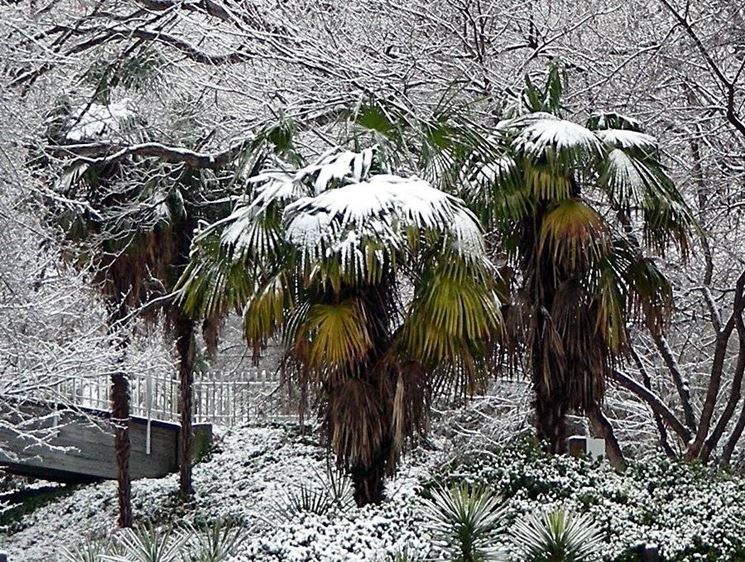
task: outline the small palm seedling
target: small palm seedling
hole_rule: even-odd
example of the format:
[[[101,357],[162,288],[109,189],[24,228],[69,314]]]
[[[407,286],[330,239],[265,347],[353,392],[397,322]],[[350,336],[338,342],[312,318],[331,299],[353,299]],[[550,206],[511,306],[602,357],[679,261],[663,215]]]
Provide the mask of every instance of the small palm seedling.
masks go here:
[[[128,528],[115,535],[115,543],[119,551],[115,554],[104,554],[100,557],[102,562],[181,562],[183,553],[185,553],[189,536],[184,531],[169,529],[160,529],[155,526],[143,526],[132,529]]]
[[[526,562],[588,562],[598,558],[598,548],[602,539],[600,530],[587,514],[573,514],[561,509],[549,512],[534,513],[517,522],[513,528],[512,544]]]
[[[113,555],[113,546],[108,540],[91,540],[80,545],[73,549],[61,548],[58,553],[59,557],[62,562],[101,562],[103,555],[106,554]]]
[[[185,562],[222,562],[234,554],[246,538],[243,527],[233,521],[227,520],[188,529],[189,533],[193,536],[188,555],[184,557]]]
[[[275,503],[274,512],[281,520],[290,520],[301,513],[314,513],[318,515],[324,515],[336,512],[343,512],[354,506],[353,486],[349,477],[341,471],[328,470],[325,475],[316,471],[316,482],[302,482],[290,491],[283,494]]]
[[[491,545],[504,529],[504,512],[502,500],[486,488],[472,488],[462,485],[449,490],[440,487],[432,491],[430,499],[424,501],[424,513],[431,522],[433,534],[439,539],[452,562],[484,562],[496,559],[497,552]]]

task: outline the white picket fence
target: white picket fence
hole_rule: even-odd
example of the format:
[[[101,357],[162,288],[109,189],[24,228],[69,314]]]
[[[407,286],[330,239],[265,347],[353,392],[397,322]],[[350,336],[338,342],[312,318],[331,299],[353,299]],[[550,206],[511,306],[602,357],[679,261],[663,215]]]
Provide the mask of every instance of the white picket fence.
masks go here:
[[[295,409],[289,396],[287,386],[282,384],[278,375],[274,372],[264,370],[248,372],[229,380],[221,380],[216,374],[209,374],[195,379],[193,387],[193,414],[195,423],[210,423],[230,426],[253,421],[284,421],[296,419]],[[175,378],[147,375],[129,377],[131,415],[151,419],[175,422],[179,421],[179,382]],[[110,407],[110,396],[111,382],[109,377],[71,378],[57,383],[52,390],[57,399],[81,407],[107,411]]]

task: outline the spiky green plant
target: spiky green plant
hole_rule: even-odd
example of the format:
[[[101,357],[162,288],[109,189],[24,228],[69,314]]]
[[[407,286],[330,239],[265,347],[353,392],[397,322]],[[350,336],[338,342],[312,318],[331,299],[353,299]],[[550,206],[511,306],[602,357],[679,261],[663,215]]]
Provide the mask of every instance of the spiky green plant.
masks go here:
[[[187,532],[191,535],[189,542],[189,552],[183,558],[185,562],[222,562],[235,553],[246,538],[245,528],[237,522],[226,520],[187,528]]]
[[[302,482],[288,491],[280,493],[274,504],[273,512],[279,519],[290,520],[302,513],[314,513],[320,515],[346,511],[354,506],[353,488],[352,483],[348,476],[341,471],[330,469],[324,475],[316,471],[316,482]]]
[[[187,553],[189,536],[184,530],[171,528],[160,528],[154,525],[149,525],[123,529],[115,535],[114,540],[118,552],[101,554],[101,562],[181,562],[183,554]]]
[[[98,539],[85,542],[72,549],[64,547],[57,553],[63,562],[101,562],[104,554],[113,554],[115,548],[111,541],[104,539]]]
[[[449,556],[448,560],[455,562],[484,562],[497,559],[499,553],[494,547],[494,540],[504,532],[504,506],[502,500],[488,489],[481,487],[472,488],[466,485],[460,485],[450,489],[436,488],[432,490],[430,498],[424,501],[424,512],[431,524],[431,530]]]
[[[524,562],[589,562],[600,558],[600,549],[602,542],[602,533],[588,514],[574,514],[562,509],[551,511],[545,511],[541,513],[532,513],[515,523],[511,530],[513,546],[521,555]]]
[[[409,547],[405,547],[393,553],[388,554],[386,560],[389,562],[420,562],[424,560],[420,555],[416,553],[414,549]]]

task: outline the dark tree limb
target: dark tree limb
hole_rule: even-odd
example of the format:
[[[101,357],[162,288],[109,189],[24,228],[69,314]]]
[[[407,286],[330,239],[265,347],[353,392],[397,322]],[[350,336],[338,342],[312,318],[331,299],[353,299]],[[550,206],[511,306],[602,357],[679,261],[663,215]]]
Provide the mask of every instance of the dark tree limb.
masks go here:
[[[708,387],[701,413],[698,430],[686,453],[686,459],[691,460],[699,458],[710,428],[721,384],[726,354],[731,335],[736,326],[742,322],[742,315],[745,304],[745,296],[743,292],[745,288],[745,271],[743,271],[737,280],[732,313],[722,329],[717,335],[715,350]]]
[[[125,146],[113,145],[109,143],[96,143],[77,145],[62,145],[45,147],[45,151],[60,156],[70,156],[74,158],[72,164],[83,163],[99,166],[115,163],[131,156],[154,157],[164,162],[173,163],[182,163],[191,168],[207,168],[214,169],[221,168],[237,157],[240,152],[251,146],[255,139],[251,138],[239,141],[224,150],[212,153],[199,152],[179,147],[174,147],[154,142]]]
[[[675,458],[676,454],[670,445],[668,435],[667,429],[660,414],[656,411],[652,410],[654,420],[658,430],[660,445],[666,455],[670,458]],[[651,379],[644,364],[635,349],[631,345],[630,353],[641,375],[644,386],[651,392],[653,391]]]
[[[741,313],[735,316],[739,347],[736,365],[732,381],[732,385],[727,402],[721,415],[715,427],[705,442],[699,455],[700,460],[705,463],[709,460],[711,454],[717,446],[728,424],[732,417],[741,397],[742,391],[743,377],[745,373],[745,324]]]
[[[679,437],[683,443],[688,443],[691,439],[692,435],[689,429],[679,420],[675,414],[658,396],[641,384],[636,381],[628,375],[618,370],[613,370],[613,378],[615,382],[641,399],[649,405],[651,409],[661,417]]]
[[[688,19],[687,14],[682,14],[676,10],[668,0],[660,0],[673,17],[691,39],[703,58],[710,70],[720,83],[726,95],[726,100],[725,115],[730,124],[741,134],[745,137],[745,124],[739,116],[737,112],[736,101],[736,94],[738,90],[737,82],[743,70],[743,65],[739,68],[733,79],[729,79],[724,72],[716,62],[694,29],[692,24]]]
[[[692,405],[689,386],[668,343],[666,338],[662,335],[650,329],[651,335],[660,354],[670,374],[675,386],[680,399],[686,425],[693,434],[697,429],[696,417]]]
[[[745,428],[745,402],[744,402],[736,423],[723,449],[721,460],[722,466],[726,467],[730,465],[732,455],[736,446],[740,439]]]

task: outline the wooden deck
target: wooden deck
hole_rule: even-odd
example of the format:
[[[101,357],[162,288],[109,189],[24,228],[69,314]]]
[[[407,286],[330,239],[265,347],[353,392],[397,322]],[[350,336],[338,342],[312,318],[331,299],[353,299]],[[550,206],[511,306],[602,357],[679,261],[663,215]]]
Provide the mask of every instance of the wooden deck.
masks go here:
[[[37,403],[25,403],[15,408],[22,413],[6,411],[0,414],[8,421],[19,421],[11,418],[30,417],[42,420],[29,425],[33,429],[51,432],[50,438],[44,440],[49,444],[40,444],[28,439],[22,439],[9,429],[0,427],[0,463],[8,472],[60,482],[85,482],[116,478],[116,463],[114,451],[112,426],[108,413],[89,409],[79,409],[75,411]],[[130,421],[130,471],[133,479],[161,477],[178,470],[178,448],[179,428],[178,424],[134,417]],[[203,449],[211,439],[211,424],[195,425],[196,449]]]

